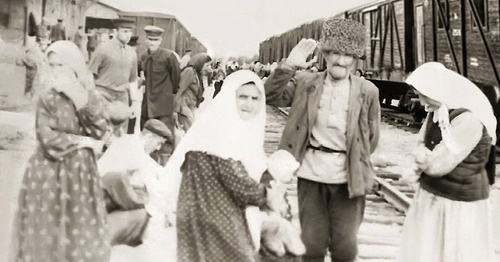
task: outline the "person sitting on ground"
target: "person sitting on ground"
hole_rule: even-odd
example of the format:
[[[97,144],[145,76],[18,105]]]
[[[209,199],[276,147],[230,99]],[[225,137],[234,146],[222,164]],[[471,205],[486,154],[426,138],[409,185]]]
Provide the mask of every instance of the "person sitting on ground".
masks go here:
[[[146,122],[140,136],[123,134],[115,138],[108,149],[98,161],[98,167],[102,177],[108,214],[108,221],[110,225],[110,240],[112,245],[118,245],[123,244],[131,246],[136,246],[142,243],[144,239],[144,233],[147,227],[156,228],[171,224],[168,220],[166,209],[166,200],[162,198],[161,190],[158,186],[158,181],[163,169],[148,155],[154,151],[158,150],[165,141],[174,137],[166,125],[154,118]],[[113,129],[120,132],[121,123],[127,119],[128,115],[116,110],[108,110],[109,117],[113,122]],[[121,107],[123,112],[128,108],[124,103]],[[115,105],[116,109],[120,108],[120,105]]]

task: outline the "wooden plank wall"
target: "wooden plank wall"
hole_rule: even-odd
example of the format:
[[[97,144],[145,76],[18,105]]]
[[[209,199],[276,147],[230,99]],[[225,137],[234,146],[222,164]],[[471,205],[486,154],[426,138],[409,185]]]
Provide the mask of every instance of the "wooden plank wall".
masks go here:
[[[478,30],[472,26],[473,18],[469,7],[467,3],[466,8],[466,30],[467,66],[468,78],[480,84],[498,86],[482,40]],[[488,24],[485,30],[485,36],[493,55],[497,67],[500,67],[500,21],[499,0],[487,0],[488,18]],[[455,50],[460,70],[463,71],[462,64],[461,35],[461,26],[460,11],[461,5],[460,0],[449,0],[450,29],[450,33]],[[424,5],[425,29],[426,61],[433,61],[433,38],[432,15],[432,0],[423,1]],[[449,68],[458,71],[454,63],[444,29],[437,29],[437,61],[443,63]]]

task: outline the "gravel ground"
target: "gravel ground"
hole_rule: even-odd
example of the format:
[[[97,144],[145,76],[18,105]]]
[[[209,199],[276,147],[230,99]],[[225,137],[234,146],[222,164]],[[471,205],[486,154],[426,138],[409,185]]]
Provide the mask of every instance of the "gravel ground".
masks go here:
[[[376,169],[389,172],[400,173],[400,170],[410,165],[412,160],[411,155],[416,146],[417,135],[397,128],[386,123],[382,122],[380,129],[380,139],[376,150],[372,155],[372,161]]]

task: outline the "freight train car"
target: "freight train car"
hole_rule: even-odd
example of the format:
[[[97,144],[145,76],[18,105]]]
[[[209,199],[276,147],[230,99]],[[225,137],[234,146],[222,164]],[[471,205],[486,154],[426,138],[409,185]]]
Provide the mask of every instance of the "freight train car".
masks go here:
[[[497,108],[496,101],[498,96],[495,92],[500,85],[498,69],[500,62],[500,41],[499,0],[393,0],[391,1],[381,1],[359,8],[352,9],[345,12],[346,17],[360,21],[365,25],[370,41],[367,45],[367,59],[364,64],[364,70],[370,75],[379,79],[397,81],[404,80],[409,72],[414,70],[416,66],[428,61],[439,61],[451,69],[467,77],[478,85],[488,97],[493,106]]]
[[[380,0],[348,10],[334,16],[353,19],[359,21],[365,25],[368,41],[366,45],[366,58],[358,63],[357,68],[364,72],[365,76],[379,87],[381,102],[389,104],[395,99],[399,100],[398,106],[401,110],[410,109],[414,115],[420,116],[421,108],[411,103],[412,99],[411,90],[403,81],[417,66],[429,61],[437,61],[467,77],[478,85],[488,97],[494,108],[497,116],[499,115],[497,87],[500,87],[500,78],[498,70],[500,63],[500,0]],[[303,37],[310,37],[319,40],[323,18],[310,22],[282,34],[270,38],[260,44],[260,61],[264,63],[279,61],[287,56],[295,44]],[[325,66],[321,60],[320,67]]]
[[[186,50],[191,50],[193,54],[207,51],[206,47],[197,39],[191,35],[191,34],[175,16],[160,13],[142,12],[121,12],[119,16],[136,21],[136,25],[134,34],[139,37],[138,44],[139,42],[139,51],[145,51],[144,43],[146,36],[144,30],[143,30],[146,25],[154,25],[162,28],[166,31],[163,35],[162,47],[169,49],[174,51],[182,57],[186,52]]]

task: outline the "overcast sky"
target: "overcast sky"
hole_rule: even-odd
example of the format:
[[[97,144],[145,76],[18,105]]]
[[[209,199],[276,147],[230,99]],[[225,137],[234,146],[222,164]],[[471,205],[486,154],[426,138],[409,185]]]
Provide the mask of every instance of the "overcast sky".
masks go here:
[[[242,55],[250,56],[258,53],[259,43],[269,37],[286,31],[304,23],[320,18],[332,16],[349,8],[365,4],[375,0],[102,0],[102,2],[112,5],[124,11],[145,11],[166,13],[176,16],[186,28],[206,46],[211,54],[219,56]]]

